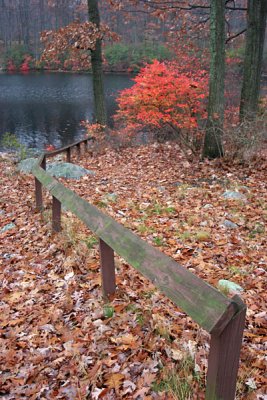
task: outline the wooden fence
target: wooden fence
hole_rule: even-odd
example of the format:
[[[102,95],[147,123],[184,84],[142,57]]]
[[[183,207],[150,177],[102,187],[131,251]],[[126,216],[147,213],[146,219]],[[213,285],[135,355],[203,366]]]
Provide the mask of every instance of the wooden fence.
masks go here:
[[[32,171],[35,178],[36,202],[37,210],[43,210],[42,185],[53,195],[52,216],[52,230],[58,232],[61,228],[60,218],[62,205],[80,219],[99,239],[101,275],[103,295],[114,294],[116,287],[114,257],[114,251],[146,277],[170,299],[211,335],[205,400],[234,400],[235,396],[237,375],[239,363],[240,351],[245,323],[246,307],[242,300],[237,295],[230,299],[198,277],[146,242],[94,206],[90,204],[52,177],[46,171],[46,158],[63,152],[67,153],[67,160],[71,161],[71,148],[76,147],[80,153],[82,143],[87,147],[88,138],[55,151],[44,153],[39,159]]]

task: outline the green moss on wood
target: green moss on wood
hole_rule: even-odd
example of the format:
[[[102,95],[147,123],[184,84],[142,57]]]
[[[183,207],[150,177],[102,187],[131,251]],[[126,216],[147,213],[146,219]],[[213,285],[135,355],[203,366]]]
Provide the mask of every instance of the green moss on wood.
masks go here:
[[[108,244],[117,254],[121,256],[131,265],[148,278],[172,300],[176,304],[181,308],[201,326],[209,332],[213,330],[220,320],[222,316],[228,309],[231,301],[214,288],[178,264],[172,259],[150,245],[94,206],[88,203],[73,192],[54,179],[40,167],[34,167],[33,172],[34,176],[49,190],[51,194],[59,200],[65,208],[74,213],[79,219],[83,221],[90,230]],[[225,317],[228,322],[234,313],[234,310],[231,309]]]

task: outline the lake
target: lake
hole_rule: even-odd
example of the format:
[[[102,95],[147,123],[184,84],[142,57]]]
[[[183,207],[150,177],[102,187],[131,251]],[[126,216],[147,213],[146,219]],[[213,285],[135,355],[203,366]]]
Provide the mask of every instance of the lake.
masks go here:
[[[15,134],[20,142],[28,147],[39,149],[44,149],[46,145],[51,144],[58,148],[71,143],[83,137],[85,130],[80,124],[81,120],[93,120],[93,96],[92,79],[91,74],[39,72],[32,72],[27,74],[11,73],[0,73],[0,139],[6,131]],[[133,84],[132,77],[121,74],[106,74],[104,78],[106,100],[109,125],[112,125],[112,117],[116,110],[116,97],[119,91]],[[231,82],[230,88],[231,94],[227,101],[230,106],[239,104],[240,82]],[[262,81],[262,94],[266,94],[267,88],[266,81]]]
[[[80,125],[80,120],[88,120],[92,121],[94,113],[93,108],[93,97],[92,78],[90,74],[35,72],[25,74],[13,73],[0,73],[0,139],[6,131],[15,134],[19,141],[30,148],[43,149],[47,144],[51,144],[58,148],[71,143],[82,138],[85,132],[84,128]],[[107,74],[104,78],[106,101],[109,124],[112,124],[112,118],[116,109],[116,96],[119,91],[133,84],[130,76],[117,74]]]

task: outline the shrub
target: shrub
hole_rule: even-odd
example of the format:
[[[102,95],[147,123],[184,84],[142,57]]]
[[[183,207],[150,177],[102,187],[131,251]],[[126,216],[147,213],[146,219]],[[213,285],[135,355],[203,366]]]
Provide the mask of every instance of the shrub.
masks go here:
[[[104,52],[107,63],[113,67],[119,64],[123,63],[127,63],[129,59],[129,46],[125,44],[121,43],[116,43],[114,44],[109,46],[104,49]]]
[[[24,145],[19,142],[15,134],[14,134],[7,132],[3,135],[0,144],[5,150],[16,153],[19,160],[22,160],[28,157],[32,156],[32,152]]]
[[[166,135],[167,140],[173,135],[179,138],[181,144],[195,151],[194,143],[199,138],[198,119],[205,117],[205,112],[203,101],[206,95],[207,87],[206,77],[199,70],[199,76],[193,78],[183,73],[179,73],[179,67],[176,62],[162,63],[156,60],[151,64],[147,64],[140,72],[134,80],[135,84],[131,88],[125,89],[121,92],[118,98],[118,103],[119,109],[116,115],[115,119],[125,126],[125,132],[132,132],[152,130],[156,133],[158,137]]]
[[[267,112],[266,110],[267,98],[262,100],[262,106],[257,116],[252,120],[247,119],[240,123],[233,124],[226,129],[224,133],[225,149],[225,157],[231,160],[237,160],[241,162],[246,162],[250,161],[254,158],[260,158],[263,150],[264,152],[264,144],[267,140]],[[265,103],[265,109],[263,108]]]
[[[14,45],[4,53],[4,68],[9,70],[11,71],[18,70],[20,69],[22,65],[24,65],[23,69],[25,70],[26,65],[25,62],[26,62],[29,69],[33,67],[32,55],[31,55],[24,45]]]

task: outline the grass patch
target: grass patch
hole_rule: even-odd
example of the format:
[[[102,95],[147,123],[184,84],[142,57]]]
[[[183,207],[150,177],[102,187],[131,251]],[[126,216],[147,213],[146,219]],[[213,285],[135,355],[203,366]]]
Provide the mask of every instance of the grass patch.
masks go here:
[[[108,319],[108,318],[112,318],[114,315],[114,307],[108,304],[106,304],[103,308],[103,313],[104,317]]]
[[[141,234],[146,234],[144,233],[150,234],[155,232],[155,228],[153,227],[146,226],[145,224],[140,224],[139,226],[138,224],[137,231]]]
[[[88,248],[89,249],[91,249],[97,245],[99,241],[98,240],[95,236],[89,236],[88,238],[84,240],[84,242]]]
[[[157,236],[153,238],[153,243],[157,246],[163,246],[164,244],[164,238]]]
[[[199,381],[199,375],[194,372],[194,361],[189,355],[185,355],[185,358],[179,362],[179,363],[176,369],[163,368],[161,375],[161,379],[156,381],[152,385],[152,390],[157,393],[163,392],[167,392],[175,400],[190,400],[193,392],[192,385],[193,380]]]

